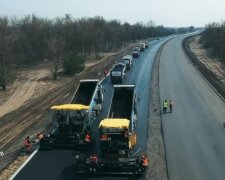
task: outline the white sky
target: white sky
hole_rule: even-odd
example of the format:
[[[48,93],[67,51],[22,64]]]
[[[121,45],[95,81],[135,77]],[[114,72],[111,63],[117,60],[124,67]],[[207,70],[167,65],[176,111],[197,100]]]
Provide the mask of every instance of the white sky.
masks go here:
[[[225,19],[225,0],[0,0],[0,16],[13,16],[15,15],[21,17],[30,14],[35,14],[42,17],[47,17],[51,18],[64,16],[66,14],[70,14],[76,18],[84,17],[103,16],[106,20],[116,19],[133,24],[141,21],[145,23],[152,19],[157,25],[163,25],[169,27],[192,26],[190,25],[199,26],[203,26],[211,22],[220,22]]]

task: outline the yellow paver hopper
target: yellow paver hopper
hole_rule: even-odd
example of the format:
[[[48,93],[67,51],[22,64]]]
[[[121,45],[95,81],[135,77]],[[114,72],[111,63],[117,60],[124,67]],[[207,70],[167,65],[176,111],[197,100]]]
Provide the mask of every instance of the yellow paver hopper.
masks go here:
[[[75,110],[73,111],[78,110],[88,110],[89,108],[89,106],[87,106],[80,104],[64,104],[62,105],[56,105],[51,107],[51,109],[56,110]]]
[[[128,119],[118,119],[114,118],[116,119],[105,119],[100,122],[99,127],[106,128],[122,128],[120,129],[127,128],[128,130],[130,122]]]

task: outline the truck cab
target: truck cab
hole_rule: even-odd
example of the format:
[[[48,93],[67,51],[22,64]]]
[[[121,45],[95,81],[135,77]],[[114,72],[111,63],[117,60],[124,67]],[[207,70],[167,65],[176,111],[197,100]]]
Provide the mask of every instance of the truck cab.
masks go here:
[[[114,84],[115,83],[122,83],[126,77],[126,65],[123,63],[119,63],[115,65],[113,69],[112,69],[110,74],[112,83]]]
[[[136,47],[132,50],[132,54],[134,58],[136,58],[140,56],[140,47]]]
[[[140,46],[140,51],[145,51],[145,43],[141,42],[139,46]]]
[[[131,55],[127,55],[123,57],[122,58],[121,60],[126,64],[126,68],[129,70],[130,70],[133,64],[133,59]]]
[[[149,45],[148,41],[143,42],[145,43],[145,48],[148,48],[149,46]]]

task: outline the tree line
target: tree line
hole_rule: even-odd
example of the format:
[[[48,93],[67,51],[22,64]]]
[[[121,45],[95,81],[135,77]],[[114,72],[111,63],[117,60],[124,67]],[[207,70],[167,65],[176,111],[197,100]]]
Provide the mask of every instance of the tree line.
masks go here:
[[[200,42],[203,43],[204,47],[214,56],[220,58],[223,63],[225,63],[225,22],[221,23],[217,23],[213,22],[215,23],[211,23],[206,26],[204,31],[203,32],[201,37]]]
[[[52,19],[43,18],[35,15],[29,15],[23,18],[11,17],[0,17],[0,87],[6,90],[6,86],[13,74],[10,68],[26,65],[28,66],[34,64],[42,62],[44,59],[48,59],[52,64],[52,72],[54,79],[56,79],[59,68],[63,67],[65,74],[73,74],[83,69],[84,67],[84,55],[94,53],[97,59],[99,57],[99,53],[108,51],[119,48],[133,41],[160,36],[165,36],[179,32],[180,33],[186,32],[188,30],[184,28],[177,29],[173,28],[166,28],[162,26],[157,26],[150,20],[148,24],[138,23],[132,25],[126,22],[122,23],[117,20],[106,21],[103,17],[84,18],[76,19],[67,14],[64,17]]]

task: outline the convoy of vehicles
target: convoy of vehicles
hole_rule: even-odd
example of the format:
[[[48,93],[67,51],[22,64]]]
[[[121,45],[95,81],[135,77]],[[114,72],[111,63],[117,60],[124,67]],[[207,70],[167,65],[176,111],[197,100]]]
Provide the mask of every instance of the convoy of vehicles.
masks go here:
[[[145,172],[147,165],[147,157],[142,155],[142,156],[136,154],[137,150],[136,145],[136,135],[135,130],[137,118],[137,97],[135,93],[135,85],[114,85],[113,90],[113,95],[108,116],[107,118],[102,120],[99,125],[99,131],[100,137],[99,141],[101,153],[99,156],[95,155],[92,155],[83,162],[80,162],[78,167],[77,172],[82,173],[105,174],[141,174]]]
[[[75,92],[72,100],[71,104],[67,104],[52,106],[51,109],[55,111],[54,119],[57,124],[56,128],[49,134],[44,136],[40,141],[40,149],[49,149],[58,147],[61,148],[85,148],[92,144],[91,128],[95,119],[96,115],[98,115],[102,108],[103,100],[103,93],[102,86],[100,85],[98,80],[81,80],[79,86]]]

